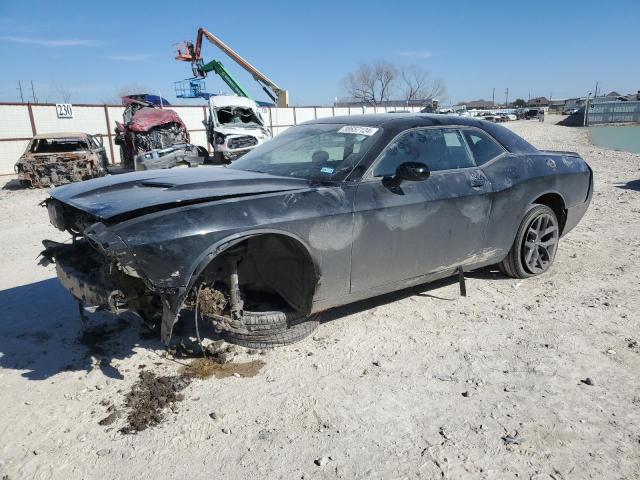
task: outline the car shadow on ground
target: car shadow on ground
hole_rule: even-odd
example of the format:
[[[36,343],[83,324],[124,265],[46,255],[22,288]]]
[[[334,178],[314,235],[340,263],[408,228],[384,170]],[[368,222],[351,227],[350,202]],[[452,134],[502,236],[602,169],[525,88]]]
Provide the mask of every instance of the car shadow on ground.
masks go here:
[[[22,371],[22,376],[31,380],[44,380],[64,371],[90,371],[97,367],[109,378],[124,378],[114,362],[133,355],[135,348],[159,348],[159,336],[147,334],[148,329],[136,316],[127,314],[117,317],[105,312],[91,314],[87,329],[80,320],[77,304],[56,278],[0,291],[0,304],[3,310],[3,321],[0,325],[0,367]]]
[[[618,188],[636,191],[640,191],[640,179],[636,179],[638,180],[633,180],[628,182],[625,184],[614,185]]]
[[[323,313],[321,317],[321,323],[329,322],[345,316],[358,313],[414,296],[420,296],[427,297],[446,302],[455,301],[461,294],[457,292],[449,297],[432,294],[428,292],[447,286],[459,283],[458,276],[454,275],[434,282],[427,283],[382,295],[335,308]],[[466,279],[474,279],[486,281],[513,281],[513,279],[502,274],[495,266],[492,266],[465,273],[464,275]],[[467,283],[467,296],[473,295],[473,291]]]
[[[26,187],[20,183],[20,181],[16,179],[12,179],[5,183],[5,185],[1,189],[6,190],[13,191],[26,189]]]
[[[56,278],[41,281],[0,291],[0,304],[3,310],[3,321],[0,325],[0,367],[21,371],[24,378],[31,380],[45,380],[65,371],[89,372],[97,368],[107,377],[117,379],[124,378],[123,372],[119,370],[119,361],[135,355],[137,349],[156,351],[164,349],[158,332],[150,329],[136,315],[128,313],[116,316],[106,312],[99,312],[88,315],[89,321],[87,328],[81,323],[77,304]],[[459,282],[456,275],[445,279],[354,303],[327,311],[321,317],[323,323],[390,303],[415,295],[426,296],[439,301],[455,301],[458,297],[457,293],[450,298],[428,292]],[[201,355],[195,336],[194,315],[184,311],[174,329],[172,354],[179,358],[193,358]],[[495,270],[483,269],[465,274],[466,278],[492,281],[509,279]],[[213,330],[212,326],[201,322],[200,328],[201,337],[216,340],[220,338]],[[467,285],[468,295],[473,295],[473,290]]]

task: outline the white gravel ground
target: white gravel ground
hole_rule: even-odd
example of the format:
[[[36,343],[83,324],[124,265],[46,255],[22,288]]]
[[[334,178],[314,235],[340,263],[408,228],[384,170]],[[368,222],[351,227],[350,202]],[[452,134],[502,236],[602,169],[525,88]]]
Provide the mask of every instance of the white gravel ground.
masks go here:
[[[640,155],[600,149],[589,144],[585,131],[552,125],[550,116],[545,123],[518,121],[508,125],[540,148],[578,151],[596,171],[596,192],[590,209],[580,225],[562,241],[553,269],[541,277],[517,282],[490,270],[468,275],[468,298],[459,297],[456,283],[447,281],[353,305],[328,313],[314,337],[290,347],[267,352],[263,369],[256,377],[197,380],[184,390],[185,398],[161,425],[131,436],[117,433],[123,419],[108,427],[97,425],[106,414],[105,399],[119,407],[142,366],[162,374],[175,374],[178,365],[162,356],[161,343],[144,335],[138,321],[120,325],[117,319],[97,314],[92,324],[108,323],[116,329],[101,351],[81,345],[75,304],[58,283],[52,269],[35,266],[42,238],[66,239],[48,224],[46,211],[37,205],[46,195],[43,191],[0,190],[0,319],[0,479],[238,478],[411,478],[640,479],[640,368],[639,283],[640,245]],[[588,377],[594,381],[592,386],[580,382]],[[505,444],[510,435],[517,443]]]

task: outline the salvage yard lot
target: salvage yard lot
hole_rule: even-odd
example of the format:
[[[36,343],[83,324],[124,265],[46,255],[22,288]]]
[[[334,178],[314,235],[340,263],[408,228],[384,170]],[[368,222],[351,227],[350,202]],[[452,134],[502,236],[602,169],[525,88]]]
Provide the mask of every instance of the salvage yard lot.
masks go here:
[[[66,240],[68,236],[49,225],[46,210],[37,205],[47,196],[42,190],[0,190],[0,244],[3,254],[0,274],[0,382],[0,474],[13,478],[348,478],[508,478],[601,479],[640,478],[640,319],[640,155],[601,149],[588,144],[586,131],[552,125],[550,116],[545,123],[518,121],[507,125],[539,148],[578,151],[595,171],[595,195],[583,221],[562,242],[552,270],[539,277],[516,281],[489,269],[468,274],[467,297],[459,297],[457,282],[451,279],[329,311],[313,337],[292,346],[256,354],[239,348],[234,362],[259,366],[256,375],[243,373],[192,379],[160,424],[135,434],[119,433],[126,422],[125,400],[142,371],[179,377],[189,359],[169,359],[157,338],[132,317],[92,316],[90,333],[83,335],[75,304],[55,278],[54,268],[36,266],[42,239]],[[181,326],[176,336],[193,336],[192,323]],[[112,424],[98,424],[114,412]]]

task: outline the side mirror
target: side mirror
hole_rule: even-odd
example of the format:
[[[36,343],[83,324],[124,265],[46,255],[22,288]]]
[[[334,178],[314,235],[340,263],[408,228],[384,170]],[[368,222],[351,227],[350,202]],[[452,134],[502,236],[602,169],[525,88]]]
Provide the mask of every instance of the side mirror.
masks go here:
[[[391,179],[390,186],[395,187],[399,186],[402,181],[422,181],[427,179],[430,175],[429,167],[425,164],[420,162],[404,162],[397,167],[394,177]]]
[[[386,180],[386,184],[391,188],[396,188],[404,181],[422,181],[427,179],[430,175],[430,170],[428,166],[421,162],[404,162],[397,167],[394,177]]]

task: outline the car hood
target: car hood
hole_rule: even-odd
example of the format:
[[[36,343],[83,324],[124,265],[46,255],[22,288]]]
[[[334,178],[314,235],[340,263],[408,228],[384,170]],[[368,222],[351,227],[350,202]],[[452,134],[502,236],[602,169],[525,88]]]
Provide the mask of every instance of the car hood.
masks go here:
[[[129,218],[148,212],[190,204],[211,201],[224,198],[247,196],[309,188],[308,180],[276,176],[221,167],[199,167],[144,171],[109,176],[63,186],[49,191],[52,197],[103,220],[107,220],[122,216]]]

